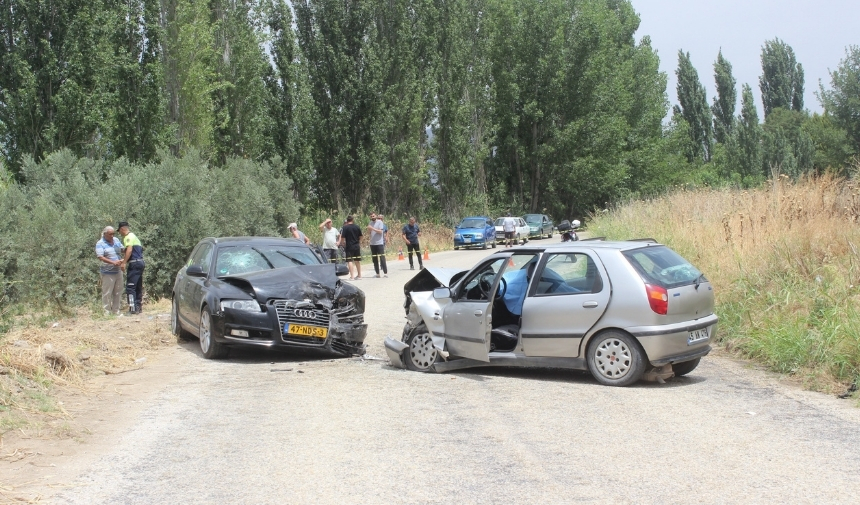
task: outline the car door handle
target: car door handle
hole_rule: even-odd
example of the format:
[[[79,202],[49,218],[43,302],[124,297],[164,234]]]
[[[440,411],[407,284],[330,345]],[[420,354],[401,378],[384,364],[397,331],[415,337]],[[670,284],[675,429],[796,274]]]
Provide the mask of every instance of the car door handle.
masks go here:
[[[476,310],[474,313],[475,316],[481,316],[483,315],[483,311],[479,310]]]
[[[599,306],[598,302],[594,301],[587,301],[582,304],[582,306],[585,308],[595,308]]]

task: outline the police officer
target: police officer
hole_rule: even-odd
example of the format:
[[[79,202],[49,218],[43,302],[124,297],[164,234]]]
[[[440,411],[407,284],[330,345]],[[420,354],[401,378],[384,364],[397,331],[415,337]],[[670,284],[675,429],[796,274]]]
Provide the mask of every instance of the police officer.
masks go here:
[[[130,232],[128,222],[120,221],[117,228],[123,238],[122,241],[125,249],[123,262],[126,268],[126,293],[128,300],[130,314],[137,314],[141,313],[141,307],[143,291],[143,275],[145,264],[144,264],[142,244],[135,234]]]

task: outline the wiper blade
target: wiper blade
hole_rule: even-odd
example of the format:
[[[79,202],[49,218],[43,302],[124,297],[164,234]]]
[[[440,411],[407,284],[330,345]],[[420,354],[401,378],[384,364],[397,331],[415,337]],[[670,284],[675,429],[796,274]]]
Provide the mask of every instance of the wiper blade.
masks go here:
[[[702,281],[707,281],[706,276],[705,278],[704,274],[700,274],[696,279],[695,284],[695,288],[697,291]]]
[[[275,251],[276,253],[281,255],[290,260],[296,264],[300,266],[303,266],[307,264],[293,257],[288,255],[281,251]]]

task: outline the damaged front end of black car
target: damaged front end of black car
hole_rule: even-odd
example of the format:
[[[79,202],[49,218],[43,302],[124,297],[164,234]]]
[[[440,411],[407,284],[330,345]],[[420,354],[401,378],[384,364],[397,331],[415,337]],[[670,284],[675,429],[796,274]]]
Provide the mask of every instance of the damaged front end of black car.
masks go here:
[[[251,296],[259,304],[260,311],[246,310],[247,302],[237,301],[220,304],[221,311],[213,315],[213,325],[216,341],[221,334],[225,344],[252,344],[326,349],[347,356],[364,354],[367,326],[364,320],[365,300],[364,293],[354,286],[337,279],[332,265],[310,265],[301,267],[253,273],[247,275],[226,277],[219,279]]]

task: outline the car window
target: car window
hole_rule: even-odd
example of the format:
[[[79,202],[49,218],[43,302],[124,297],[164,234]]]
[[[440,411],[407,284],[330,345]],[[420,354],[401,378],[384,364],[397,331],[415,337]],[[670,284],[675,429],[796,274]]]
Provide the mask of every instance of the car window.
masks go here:
[[[529,214],[524,216],[525,221],[528,223],[540,223],[541,221],[541,215],[531,214]]]
[[[660,285],[668,289],[680,286],[692,284],[699,280],[705,280],[700,271],[675,252],[667,247],[663,246],[656,246],[622,252],[623,254],[639,273],[645,283]]]
[[[459,300],[489,300],[492,288],[500,271],[507,258],[499,258],[480,267],[461,282],[459,290]]]
[[[579,253],[550,254],[538,277],[537,284],[534,292],[536,296],[545,295],[583,293],[594,293],[602,291],[603,283],[595,262],[588,254]]]
[[[193,252],[188,262],[188,266],[201,266],[203,273],[208,273],[210,265],[213,248],[212,244],[208,243],[204,243],[199,245]]]
[[[495,222],[495,226],[503,226],[505,218],[497,218]]]
[[[470,219],[463,219],[459,225],[459,228],[483,228],[485,225],[482,219],[476,218]]]
[[[318,257],[308,247],[301,247],[277,245],[239,245],[233,246],[221,247],[218,251],[216,272],[218,276],[224,276],[242,274],[278,268],[290,268],[303,265],[316,265],[321,263]]]

